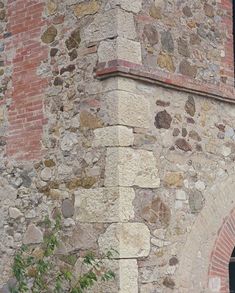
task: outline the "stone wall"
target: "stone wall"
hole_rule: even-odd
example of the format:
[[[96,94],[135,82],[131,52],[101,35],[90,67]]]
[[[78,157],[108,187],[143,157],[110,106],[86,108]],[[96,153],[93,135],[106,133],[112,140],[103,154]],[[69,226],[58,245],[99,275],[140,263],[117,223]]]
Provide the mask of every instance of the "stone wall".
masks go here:
[[[131,128],[133,137],[131,146],[123,146],[121,142],[118,149],[114,143],[107,151],[105,186],[117,185],[132,188],[135,197],[132,202],[133,214],[130,225],[134,229],[134,223],[141,223],[147,226],[151,236],[142,232],[142,252],[146,250],[147,244],[144,239],[150,241],[150,250],[147,258],[140,255],[133,255],[129,250],[129,258],[137,257],[138,261],[139,281],[140,292],[211,292],[229,292],[221,290],[228,281],[215,265],[213,276],[221,277],[221,286],[214,291],[210,291],[208,287],[208,272],[217,235],[224,220],[230,213],[233,207],[234,153],[234,106],[194,95],[188,94],[122,78],[117,78],[118,86],[116,90],[106,98],[106,103],[111,104],[108,108],[112,109],[112,97],[115,96],[119,101],[119,124]],[[109,228],[102,237],[106,237],[106,243],[110,243],[111,228]],[[107,139],[106,145],[111,146]],[[127,249],[127,244],[125,244],[125,254]]]
[[[210,267],[218,231],[233,207],[233,193],[235,145],[234,105],[208,98],[226,99],[230,101],[234,98],[231,73],[232,63],[231,54],[225,47],[231,40],[229,4],[225,1],[209,3],[202,1],[148,1],[134,0],[130,2],[121,0],[83,1],[72,0],[58,1],[9,0],[0,2],[0,59],[1,99],[0,108],[0,273],[0,292],[6,292],[7,283],[11,277],[10,269],[15,251],[23,242],[32,245],[42,242],[43,228],[40,224],[46,214],[54,215],[59,211],[63,217],[63,245],[58,253],[65,255],[76,255],[78,268],[86,250],[92,250],[98,255],[111,247],[119,251],[119,258],[110,262],[117,275],[116,281],[95,288],[92,292],[112,293],[209,292],[227,292],[227,275],[221,275],[215,256]],[[186,77],[181,71],[183,62],[188,74],[193,67],[196,75]],[[225,37],[223,15],[228,21]],[[185,30],[179,32],[181,25],[175,21],[179,18]],[[192,44],[192,39],[197,39],[199,43]]]
[[[156,68],[161,68],[166,71],[173,72],[189,77],[215,84],[221,83],[225,83],[233,84],[232,72],[232,67],[228,68],[228,64],[231,64],[232,59],[232,7],[229,1],[163,1],[145,1],[141,14],[137,16],[138,30],[142,46],[143,61],[145,65]],[[229,21],[231,23],[231,27],[227,26]],[[225,63],[225,55],[227,59]]]

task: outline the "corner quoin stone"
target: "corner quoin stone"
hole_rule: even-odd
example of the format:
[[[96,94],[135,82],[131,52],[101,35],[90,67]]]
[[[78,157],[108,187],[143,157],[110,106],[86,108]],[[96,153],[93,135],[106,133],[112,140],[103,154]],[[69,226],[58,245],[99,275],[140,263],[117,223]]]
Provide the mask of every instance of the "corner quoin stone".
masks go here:
[[[105,147],[106,146],[129,146],[133,145],[134,139],[133,131],[129,128],[124,126],[112,126],[103,128],[96,129],[95,128],[94,133],[95,139],[94,137],[93,145],[94,147],[101,146]]]
[[[120,261],[119,259],[120,281],[120,289],[119,293],[137,293],[138,291],[138,269],[137,260],[133,259],[121,259]]]
[[[107,151],[106,163],[105,174],[105,186],[137,186],[145,188],[156,188],[160,186],[160,180],[158,174],[158,170],[156,166],[156,159],[151,151],[141,150],[135,150],[131,148],[125,147],[127,148],[122,147],[118,148],[109,148]]]
[[[134,209],[132,203],[135,197],[135,191],[131,188],[114,187],[110,188],[83,189],[75,190],[75,211],[76,219],[82,222],[107,222],[126,222],[134,218]]]
[[[150,103],[148,99],[142,95],[140,95],[124,91],[116,90],[110,92],[104,96],[104,102],[107,109],[108,120],[109,124],[114,125],[116,124],[129,126],[134,127],[149,128],[151,125],[151,110]]]
[[[134,258],[147,257],[150,252],[150,232],[148,228],[145,224],[141,223],[112,223],[107,229],[104,234],[101,235],[98,241],[101,252],[104,253],[111,249],[117,250],[119,254],[118,258],[122,259],[123,258]]]
[[[135,41],[120,37],[119,37],[114,40],[108,40],[102,41],[99,46],[98,51],[99,62],[105,62],[117,59],[125,60],[137,64],[142,64],[141,47],[140,43]]]

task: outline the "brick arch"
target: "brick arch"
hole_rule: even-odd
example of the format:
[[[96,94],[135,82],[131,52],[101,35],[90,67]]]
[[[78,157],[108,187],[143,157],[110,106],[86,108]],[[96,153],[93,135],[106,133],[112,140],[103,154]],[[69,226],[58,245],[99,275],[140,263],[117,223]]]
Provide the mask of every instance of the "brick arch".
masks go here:
[[[196,292],[210,293],[214,292],[223,293],[228,293],[228,267],[231,254],[235,245],[235,236],[229,240],[228,230],[235,228],[235,172],[227,176],[216,181],[211,188],[206,191],[204,195],[206,200],[205,205],[201,212],[197,217],[186,240],[185,244],[181,247],[181,251],[179,255],[179,266],[176,272],[175,278],[177,291],[181,293]],[[226,242],[225,249],[226,254],[222,254],[219,260],[218,255],[222,247],[218,243],[225,244],[223,238],[226,234]],[[222,280],[220,275],[216,274],[221,269],[224,274]],[[218,271],[213,270],[216,266],[218,262]],[[220,262],[223,267],[219,267]]]
[[[218,235],[213,251],[211,255],[211,260],[209,270],[209,282],[208,286],[216,292],[225,293],[229,293],[229,264],[231,256],[235,246],[235,207],[227,218],[226,217],[224,222],[218,233]]]

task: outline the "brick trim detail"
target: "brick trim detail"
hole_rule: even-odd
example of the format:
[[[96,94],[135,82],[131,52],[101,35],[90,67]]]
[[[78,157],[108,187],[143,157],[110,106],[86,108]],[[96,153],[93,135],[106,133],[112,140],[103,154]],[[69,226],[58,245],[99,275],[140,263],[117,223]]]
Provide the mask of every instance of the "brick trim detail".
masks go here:
[[[232,103],[235,103],[235,92],[234,87],[222,85],[214,85],[191,79],[181,75],[176,75],[159,70],[154,69],[154,70],[141,65],[129,62],[124,60],[117,59],[111,61],[99,63],[96,70],[96,77],[100,80],[115,76],[122,76],[155,84],[158,84],[165,87],[174,88],[182,91],[204,96]]]
[[[235,209],[233,209],[229,216],[225,219],[223,224],[219,231],[218,230],[218,235],[213,251],[211,255],[211,260],[209,270],[209,288],[214,292],[225,293],[229,293],[229,264],[231,256],[235,246]]]

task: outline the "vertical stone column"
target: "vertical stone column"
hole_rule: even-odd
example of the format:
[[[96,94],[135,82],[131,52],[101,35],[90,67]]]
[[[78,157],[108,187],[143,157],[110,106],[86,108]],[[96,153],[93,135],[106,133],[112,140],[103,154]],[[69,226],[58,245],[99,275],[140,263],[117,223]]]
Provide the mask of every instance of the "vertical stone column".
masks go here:
[[[137,262],[138,258],[147,257],[150,251],[150,231],[144,223],[136,222],[134,218],[134,212],[133,201],[135,197],[135,187],[152,188],[158,187],[160,183],[154,157],[152,152],[134,148],[134,128],[149,128],[150,108],[148,99],[131,91],[131,89],[123,89],[119,78],[110,78],[106,84],[106,89],[103,94],[103,105],[102,110],[107,121],[105,127],[94,130],[93,148],[106,148],[106,161],[104,179],[104,186],[92,189],[78,189],[75,195],[75,201],[77,220],[87,223],[109,223],[104,233],[100,235],[98,241],[100,252],[104,253],[111,249],[117,250],[118,254],[115,261],[118,273],[119,292],[126,293],[138,293],[138,269]],[[134,14],[140,12],[142,0],[128,2],[120,0],[110,2],[115,8],[106,12],[107,16],[103,15],[102,20],[96,20],[95,26],[99,27],[99,33],[94,33],[86,38],[102,38],[102,34],[106,32],[107,26],[104,22],[104,18],[114,17],[113,29],[117,37],[111,39],[107,38],[100,42],[98,50],[99,63],[120,59],[141,65],[141,46],[137,39],[134,20]]]
[[[104,253],[111,249],[118,250],[118,256],[119,282],[120,292],[138,293],[138,275],[137,258],[148,257],[150,250],[150,233],[148,228],[145,224],[134,221],[134,212],[133,201],[135,197],[135,187],[148,188],[155,188],[159,187],[160,181],[156,164],[155,159],[151,151],[133,148],[134,136],[133,132],[135,127],[142,128],[148,128],[150,121],[150,107],[148,99],[140,95],[124,91],[119,86],[119,81],[117,78],[116,89],[104,94],[104,101],[106,104],[106,112],[110,126],[105,127],[94,130],[94,135],[93,148],[103,147],[107,148],[105,172],[104,187],[89,189],[78,189],[75,195],[75,204],[77,212],[77,221],[89,223],[107,223],[109,224],[104,234],[101,235],[98,240],[100,252]]]

